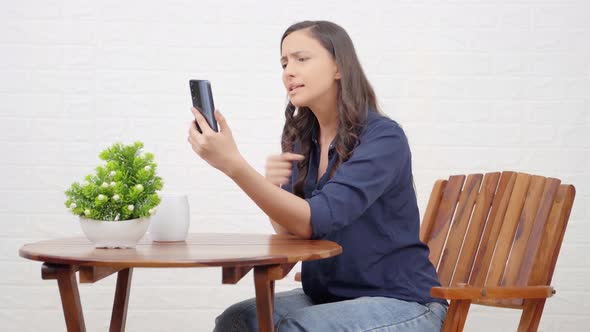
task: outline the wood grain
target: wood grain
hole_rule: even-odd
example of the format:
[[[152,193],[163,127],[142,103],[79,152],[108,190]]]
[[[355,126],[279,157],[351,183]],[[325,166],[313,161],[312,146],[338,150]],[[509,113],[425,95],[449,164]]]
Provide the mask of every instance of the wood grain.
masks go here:
[[[512,172],[502,172],[497,190],[494,198],[492,204],[491,212],[485,227],[476,256],[470,278],[468,283],[473,286],[483,286],[485,282],[489,270],[489,266],[493,256],[495,247],[504,219],[516,179],[516,173]]]
[[[441,331],[446,332],[455,332],[462,331],[464,327],[469,309],[471,304],[471,300],[452,300],[451,302],[444,322]]]
[[[269,332],[274,331],[273,316],[274,294],[274,281],[270,280],[269,275],[269,271],[267,266],[256,266],[254,269],[254,273],[256,297],[256,305],[259,324],[259,331],[264,332]]]
[[[438,274],[440,282],[444,286],[450,285],[460,253],[464,243],[465,234],[471,218],[473,209],[483,176],[482,174],[473,174],[468,176],[460,196],[456,211],[452,223],[445,248],[442,254],[438,270]],[[467,242],[474,239],[466,239]]]
[[[523,208],[531,180],[531,176],[527,174],[519,173],[517,177],[507,210],[497,240],[492,260],[490,264],[488,275],[485,285],[490,286],[494,286],[499,285],[503,274],[508,256],[509,255]]]
[[[97,249],[84,237],[59,239],[27,244],[20,248],[19,255],[26,258],[44,262],[42,269],[42,279],[57,279],[68,331],[85,331],[85,327],[75,274],[79,269],[81,282],[93,283],[118,271],[117,285],[112,314],[110,331],[124,331],[126,319],[133,268],[202,267],[217,266],[222,268],[222,283],[236,283],[253,268],[258,319],[260,331],[274,331],[272,316],[274,301],[275,280],[283,279],[297,262],[326,258],[338,255],[342,252],[342,247],[332,241],[306,240],[287,235],[242,234],[199,234],[189,234],[186,242],[153,242],[146,236],[134,249]]]
[[[57,279],[58,286],[61,299],[64,316],[66,323],[67,332],[84,332],[86,331],[83,313],[75,274],[77,270],[76,266],[61,265],[44,263],[42,267],[42,271],[43,279]]]
[[[80,283],[93,283],[109,276],[122,270],[122,268],[116,268],[93,266],[79,266],[79,275]]]
[[[536,250],[531,252],[528,246],[529,238],[534,227],[534,220],[538,218],[538,214],[539,206],[543,197],[548,198],[552,201],[556,187],[553,187],[553,195],[547,195],[551,187],[545,186],[546,178],[538,176],[532,176],[531,181],[522,212],[519,218],[518,223],[511,250],[507,260],[504,274],[499,285],[516,285],[516,281],[519,276],[521,263],[528,257],[534,257]],[[547,213],[538,225],[538,227],[543,227],[546,221]]]
[[[523,310],[517,331],[522,332],[537,331],[540,321],[546,300],[544,299],[531,299],[525,301]]]
[[[458,199],[465,179],[464,175],[450,177],[444,191],[436,214],[431,228],[427,243],[430,249],[429,259],[435,267],[437,267],[446,241],[451,221],[456,209]]]
[[[504,299],[529,298],[538,299],[551,297],[555,292],[552,286],[536,286],[514,287],[499,286],[487,287],[467,287],[433,287],[430,292],[432,296],[439,298],[452,299],[468,299],[470,300],[490,298],[495,299]]]
[[[434,224],[435,220],[444,191],[448,182],[447,180],[437,180],[434,185],[432,190],[424,216],[420,229],[420,239],[423,243],[427,243],[430,238],[432,228]],[[431,261],[435,267],[436,263]]]
[[[537,331],[546,299],[556,293],[550,284],[575,196],[575,188],[571,185],[563,185],[559,179],[513,172],[487,173],[480,190],[476,195],[480,175],[467,175],[467,180],[459,198],[452,223],[448,217],[452,210],[449,187],[454,190],[457,186],[450,186],[452,176],[447,182],[438,179],[429,202],[429,208],[423,226],[428,227],[421,234],[431,248],[431,262],[438,262],[437,255],[442,254],[437,270],[443,286],[450,284],[452,287],[432,287],[431,296],[452,300],[442,331],[462,331],[471,304],[480,304],[499,307],[523,309],[518,331]],[[442,238],[450,226],[449,236],[443,243]],[[469,216],[473,207],[473,216]]]
[[[222,268],[222,284],[235,284],[241,280],[254,266],[227,266]]]
[[[549,217],[544,229],[540,246],[536,255],[527,284],[530,285],[547,285],[551,283],[552,278],[556,263],[571,211],[576,192],[573,185],[565,185],[561,184],[559,188],[551,209]],[[526,272],[529,268],[528,263],[522,267]]]
[[[474,263],[476,255],[488,217],[500,176],[499,172],[485,174],[482,186],[477,197],[474,210],[458,261],[451,284],[455,286],[467,283],[469,279]]]
[[[133,270],[131,267],[120,271],[118,275],[115,294],[110,326],[109,332],[122,332],[125,330],[126,320],[128,309],[128,304]]]
[[[343,251],[340,246],[330,241],[314,240],[305,240],[286,235],[244,234],[213,234],[200,233],[189,235],[185,242],[152,242],[148,236],[144,237],[135,249],[95,249],[85,237],[79,237],[51,240],[24,245],[19,251],[19,255],[28,259],[57,264],[83,265],[90,266],[103,266],[113,268],[142,267],[188,267],[225,266],[249,266],[294,263],[331,257],[339,254]]]

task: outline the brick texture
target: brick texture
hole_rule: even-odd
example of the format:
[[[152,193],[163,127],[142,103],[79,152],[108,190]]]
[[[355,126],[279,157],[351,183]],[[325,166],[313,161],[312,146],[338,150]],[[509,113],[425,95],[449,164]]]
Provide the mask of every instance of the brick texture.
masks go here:
[[[289,24],[305,19],[328,19],[347,28],[384,111],[403,125],[409,137],[421,212],[425,207],[434,180],[455,173],[513,170],[558,177],[577,186],[577,196],[553,282],[559,293],[547,303],[540,331],[585,331],[590,323],[589,314],[590,226],[590,3],[585,0],[504,0],[292,1],[198,1],[176,0],[164,2],[124,1],[23,0],[7,2],[0,13],[0,173],[8,176],[0,182],[0,272],[0,320],[5,331],[65,330],[55,281],[41,281],[39,263],[18,258],[17,250],[24,243],[61,236],[81,235],[76,219],[63,208],[65,188],[91,171],[99,161],[97,154],[116,140],[144,142],[148,151],[154,152],[168,191],[189,193],[192,232],[272,232],[265,216],[235,184],[194,155],[186,141],[187,123],[191,119],[188,79],[204,78],[211,79],[216,103],[228,120],[243,155],[262,173],[266,156],[279,151],[286,95],[280,80],[279,39]],[[161,270],[138,269],[134,275],[127,326],[129,331],[211,331],[216,315],[232,303],[255,294],[250,276],[235,286],[221,285],[219,269]],[[112,302],[114,277],[92,286],[82,285],[80,290],[89,332],[107,330]],[[512,329],[518,318],[512,311],[476,307],[467,322],[467,330],[492,331]],[[279,291],[299,286],[290,278],[276,285]]]

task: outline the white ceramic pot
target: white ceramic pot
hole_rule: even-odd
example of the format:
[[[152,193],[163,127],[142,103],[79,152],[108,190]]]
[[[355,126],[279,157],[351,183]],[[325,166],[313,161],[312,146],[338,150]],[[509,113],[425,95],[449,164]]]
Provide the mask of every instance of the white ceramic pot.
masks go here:
[[[82,217],[79,217],[82,230],[88,239],[94,244],[95,248],[134,248],[139,241],[145,234],[149,226],[150,218],[142,218],[119,221],[111,221],[95,220]]]
[[[155,214],[151,216],[151,221],[149,229],[149,234],[153,241],[168,242],[185,241],[187,236],[190,224],[190,213],[187,194],[161,193],[161,202],[156,208]]]

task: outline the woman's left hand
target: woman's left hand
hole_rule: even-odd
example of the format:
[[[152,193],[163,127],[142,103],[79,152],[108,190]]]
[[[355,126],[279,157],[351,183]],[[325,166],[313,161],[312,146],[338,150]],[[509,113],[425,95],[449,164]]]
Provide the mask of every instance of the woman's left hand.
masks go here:
[[[197,122],[203,133],[200,133],[197,129],[195,123],[191,121],[189,132],[188,140],[193,150],[204,160],[227,175],[230,176],[237,167],[239,167],[244,160],[239,152],[231,131],[223,115],[217,109],[214,114],[219,126],[219,132],[215,132],[208,124],[206,120],[198,110],[193,107],[191,110],[194,115]]]

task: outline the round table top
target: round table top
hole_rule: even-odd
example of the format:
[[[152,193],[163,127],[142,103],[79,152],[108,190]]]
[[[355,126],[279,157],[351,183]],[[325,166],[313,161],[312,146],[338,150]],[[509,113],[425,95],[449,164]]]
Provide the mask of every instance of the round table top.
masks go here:
[[[306,240],[287,235],[246,234],[232,233],[228,234],[212,233],[191,233],[184,242],[153,242],[148,234],[132,249],[97,249],[84,237],[63,238],[38,242],[24,245],[19,251],[19,255],[28,259],[57,264],[120,267],[188,267],[211,266],[250,266],[295,263],[301,261],[315,260],[335,256],[342,252],[342,248],[334,242],[322,240]]]

